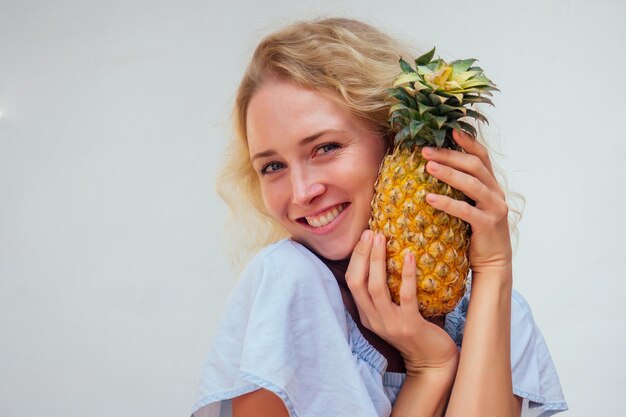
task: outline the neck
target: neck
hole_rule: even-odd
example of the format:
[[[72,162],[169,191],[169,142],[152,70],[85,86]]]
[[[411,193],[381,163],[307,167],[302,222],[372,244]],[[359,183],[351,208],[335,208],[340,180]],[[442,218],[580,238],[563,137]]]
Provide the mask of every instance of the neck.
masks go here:
[[[336,260],[329,259],[324,257],[310,248],[307,247],[310,251],[316,255],[331,271],[336,279],[340,287],[344,289],[348,289],[347,284],[345,279],[345,275],[350,261],[350,256],[344,259]]]

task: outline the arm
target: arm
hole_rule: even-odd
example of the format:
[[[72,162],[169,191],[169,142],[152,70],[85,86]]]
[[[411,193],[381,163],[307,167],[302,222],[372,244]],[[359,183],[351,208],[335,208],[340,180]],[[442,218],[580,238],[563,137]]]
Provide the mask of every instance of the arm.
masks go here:
[[[508,210],[504,194],[497,183],[486,149],[467,134],[454,131],[455,141],[467,152],[424,148],[423,156],[431,161],[426,165],[429,173],[463,192],[477,203],[473,205],[443,196],[429,194],[426,201],[434,207],[464,220],[472,226],[469,258],[473,276],[472,293],[466,324],[462,351],[456,364],[456,346],[444,331],[420,316],[415,295],[415,259],[405,257],[399,307],[391,303],[386,283],[384,237],[381,243],[367,230],[353,252],[346,279],[357,304],[362,323],[397,348],[404,358],[407,370],[407,378],[400,392],[392,413],[393,417],[414,416],[440,416],[444,414],[449,417],[511,417],[520,416],[521,400],[512,393],[510,356],[511,276],[512,253],[508,228]]]
[[[468,311],[459,366],[446,416],[519,416],[521,411],[521,398],[512,395],[510,355],[510,312],[511,286],[501,282],[510,282],[510,272],[503,271],[501,276],[493,275],[489,277],[477,275],[473,275],[471,300]]]
[[[264,389],[259,389],[244,395],[233,398],[232,405],[233,417],[289,417],[289,414],[282,400],[272,392]]]
[[[364,326],[375,332],[390,343],[402,354],[407,370],[407,376],[393,407],[391,417],[431,417],[443,415],[455,377],[459,355],[455,344],[445,331],[437,325],[426,320],[420,315],[416,295],[416,266],[414,256],[409,253],[405,255],[403,266],[399,306],[392,302],[386,282],[386,245],[384,236],[380,234],[375,236],[370,230],[366,230],[354,249],[346,275],[346,280],[357,304],[360,318]]]
[[[458,358],[454,357],[447,366],[437,369],[425,370],[421,372],[415,372],[408,374],[397,398],[392,411],[391,417],[396,417],[441,416],[444,414],[454,379],[458,362]]]
[[[508,221],[508,208],[505,197],[496,180],[487,150],[469,135],[454,131],[454,140],[467,152],[425,149],[423,153],[426,158],[439,163],[438,167],[429,161],[427,168],[432,175],[462,191],[476,202],[474,206],[442,196],[427,196],[427,201],[434,207],[461,218],[471,224],[470,263],[472,270],[472,292],[466,320],[463,344],[458,369],[446,415],[450,417],[463,416],[519,416],[521,412],[521,398],[512,395],[510,352],[510,330],[512,275],[512,257]]]

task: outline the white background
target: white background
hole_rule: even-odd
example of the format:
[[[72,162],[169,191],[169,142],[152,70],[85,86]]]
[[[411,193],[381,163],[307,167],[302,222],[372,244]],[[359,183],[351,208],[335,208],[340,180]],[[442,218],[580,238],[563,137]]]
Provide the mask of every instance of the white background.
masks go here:
[[[552,352],[570,408],[566,416],[619,416],[626,390],[624,273],[625,131],[626,6],[620,1],[398,1],[238,2],[126,0],[90,1],[0,0],[0,417],[34,416],[165,417],[189,415],[201,366],[226,297],[235,280],[220,243],[226,209],[215,193],[216,174],[228,132],[235,88],[258,38],[293,18],[338,15],[361,18],[409,40],[424,50],[435,44],[444,59],[476,57],[503,92],[497,95],[489,137],[505,156],[499,161],[507,172],[511,188],[527,198],[515,263],[515,286],[527,297]]]

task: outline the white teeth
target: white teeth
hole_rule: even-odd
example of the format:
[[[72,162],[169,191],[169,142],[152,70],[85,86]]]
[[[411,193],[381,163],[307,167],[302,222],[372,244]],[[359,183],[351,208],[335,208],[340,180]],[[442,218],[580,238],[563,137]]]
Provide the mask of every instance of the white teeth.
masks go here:
[[[314,227],[319,227],[327,225],[331,222],[344,210],[345,206],[344,204],[341,204],[316,217],[306,217],[308,224]]]

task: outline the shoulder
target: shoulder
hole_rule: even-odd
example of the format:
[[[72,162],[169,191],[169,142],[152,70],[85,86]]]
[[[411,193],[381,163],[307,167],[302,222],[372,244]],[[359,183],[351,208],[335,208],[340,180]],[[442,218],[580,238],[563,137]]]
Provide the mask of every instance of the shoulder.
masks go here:
[[[548,347],[541,331],[535,321],[530,305],[520,293],[514,290],[512,294],[511,307],[511,360],[513,387],[514,393],[519,396],[528,399],[530,407],[538,408],[550,415],[556,412],[566,410],[567,406],[562,391],[556,368],[554,364]]]
[[[534,321],[532,315],[531,307],[521,293],[514,289],[513,288],[512,293],[511,305],[512,315],[514,315],[525,318],[527,320]]]
[[[263,249],[254,256],[245,269],[242,278],[249,280],[251,279],[256,281],[261,280],[270,279],[274,285],[291,285],[300,284],[304,281],[310,282],[312,277],[318,277],[327,278],[331,273],[325,265],[314,254],[301,244],[289,239],[283,239],[268,246]]]
[[[511,299],[511,341],[517,343],[521,340],[529,341],[536,329],[536,325],[532,313],[531,308],[527,301],[517,290],[513,289]],[[469,303],[471,296],[471,285],[468,290],[453,311],[446,315],[445,325],[444,328],[456,342],[459,347],[461,346]]]
[[[343,315],[343,305],[337,283],[332,273],[320,259],[303,245],[289,239],[283,239],[263,249],[253,257],[244,270],[234,291],[239,302],[264,308],[274,308],[293,309],[295,305],[316,305],[318,309],[329,307],[338,315]]]
[[[257,253],[245,268],[231,293],[222,319],[228,327],[243,326],[239,331],[246,332],[251,323],[253,328],[265,328],[269,326],[272,330],[267,330],[268,334],[291,325],[280,326],[282,322],[296,321],[303,316],[312,315],[310,308],[315,307],[317,317],[325,313],[338,317],[344,312],[337,307],[342,306],[341,297],[337,284],[332,273],[314,254],[298,243],[288,239],[284,239],[268,246]]]
[[[514,354],[518,347],[527,346],[535,341],[536,337],[538,336],[539,330],[535,322],[530,305],[518,290],[513,289],[511,303],[511,333],[512,345],[512,350]]]
[[[286,238],[278,241],[262,249],[254,256],[250,262],[251,265],[260,264],[284,267],[289,267],[294,265],[309,264],[313,264],[317,257],[302,245],[290,239]]]

